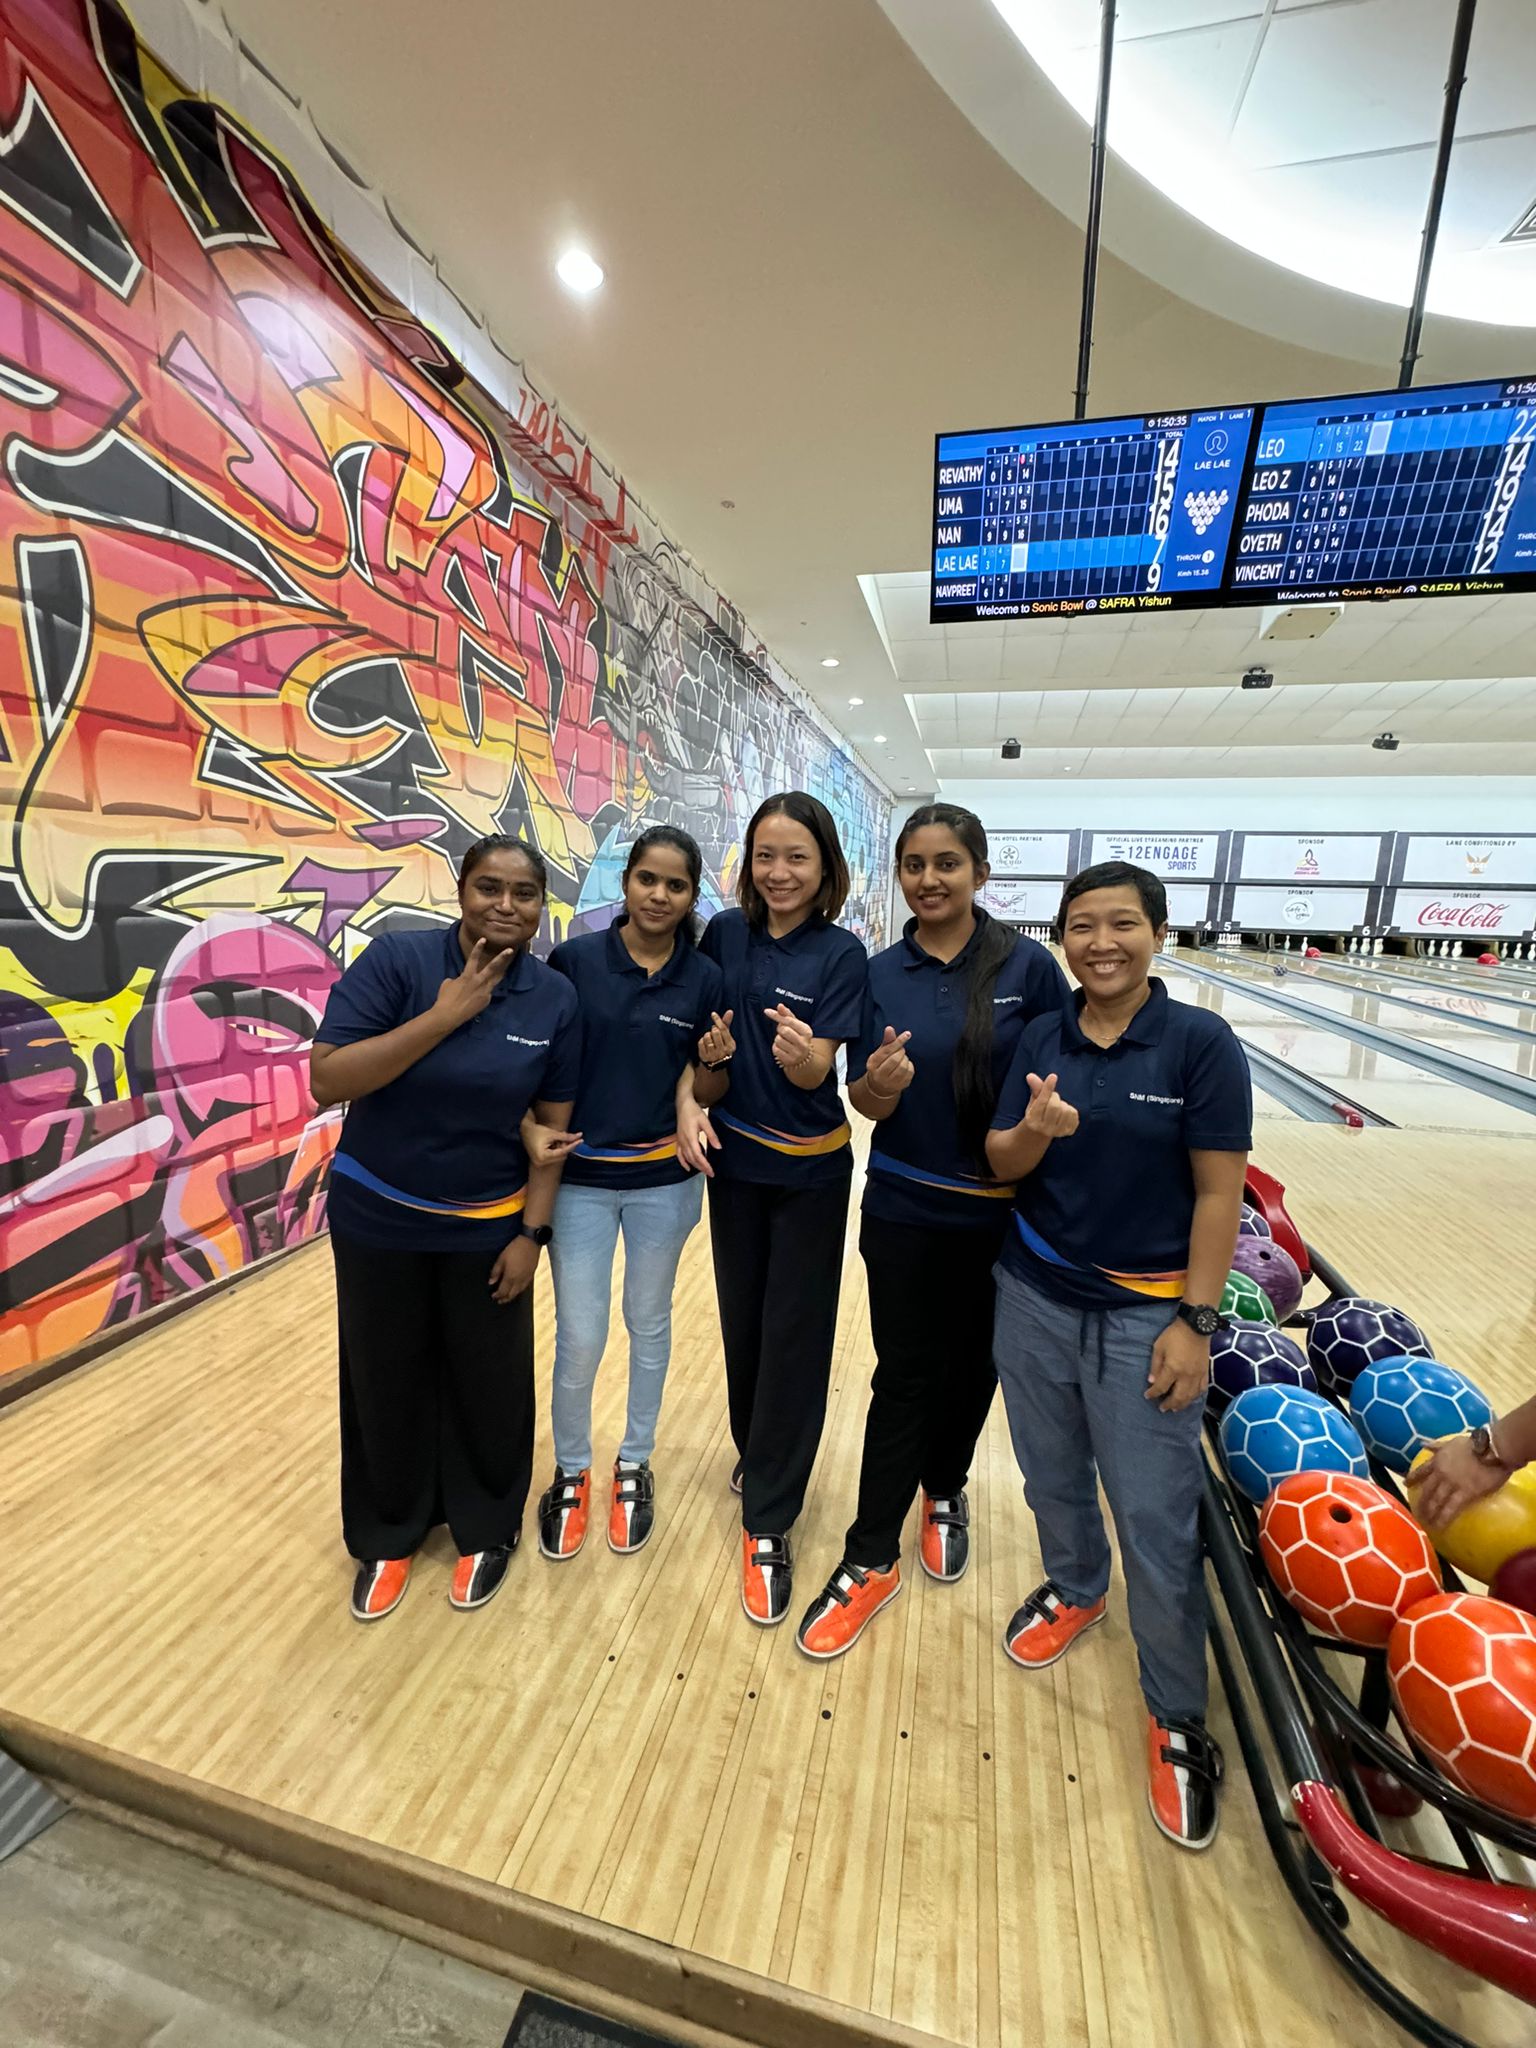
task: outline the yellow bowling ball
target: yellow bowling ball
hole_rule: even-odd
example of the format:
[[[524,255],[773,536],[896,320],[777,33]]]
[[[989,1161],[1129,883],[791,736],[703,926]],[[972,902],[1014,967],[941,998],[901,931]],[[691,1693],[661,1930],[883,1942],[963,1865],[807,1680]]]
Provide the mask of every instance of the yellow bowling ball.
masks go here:
[[[1471,1506],[1442,1527],[1429,1532],[1438,1552],[1459,1570],[1487,1585],[1507,1558],[1524,1549],[1536,1547],[1536,1463],[1517,1469],[1499,1490]],[[1417,1512],[1415,1473],[1433,1453],[1425,1449],[1414,1459],[1407,1482],[1410,1505]]]

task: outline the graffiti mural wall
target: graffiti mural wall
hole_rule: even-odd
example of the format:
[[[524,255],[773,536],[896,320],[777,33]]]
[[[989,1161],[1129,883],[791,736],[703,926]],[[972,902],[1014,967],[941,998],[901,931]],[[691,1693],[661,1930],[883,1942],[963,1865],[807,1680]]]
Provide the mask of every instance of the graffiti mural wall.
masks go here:
[[[0,1376],[24,1368],[321,1229],[337,1113],[316,1114],[305,1083],[308,1045],[331,983],[372,932],[453,914],[452,862],[482,832],[513,830],[538,841],[552,871],[551,935],[610,918],[626,846],[640,819],[676,820],[702,840],[713,899],[729,896],[745,817],[776,786],[811,788],[838,816],[856,880],[850,922],[879,939],[890,806],[692,568],[630,504],[567,464],[556,495],[527,424],[499,411],[420,324],[338,248],[303,195],[254,138],[159,69],[109,0],[7,0],[0,22],[0,1271]]]

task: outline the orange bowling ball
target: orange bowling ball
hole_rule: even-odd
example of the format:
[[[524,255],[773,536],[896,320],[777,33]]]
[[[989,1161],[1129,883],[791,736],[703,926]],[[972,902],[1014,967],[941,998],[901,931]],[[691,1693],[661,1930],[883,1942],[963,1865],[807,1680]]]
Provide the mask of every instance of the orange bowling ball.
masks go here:
[[[1536,1465],[1527,1465],[1514,1471],[1498,1490],[1464,1510],[1445,1525],[1429,1532],[1439,1553],[1459,1570],[1487,1585],[1507,1559],[1518,1552],[1536,1546]],[[1417,1515],[1417,1477],[1421,1464],[1433,1454],[1427,1448],[1414,1459],[1407,1482],[1410,1505]]]
[[[1441,1593],[1411,1609],[1393,1630],[1387,1649],[1388,1676],[1397,1709],[1414,1738],[1453,1783],[1504,1812],[1526,1821],[1536,1821],[1536,1616],[1480,1595]]]
[[[1440,1570],[1430,1541],[1406,1511],[1373,1481],[1337,1471],[1305,1471],[1285,1477],[1274,1488],[1259,1515],[1259,1548],[1272,1578],[1286,1599],[1316,1628],[1339,1639],[1367,1647],[1382,1647],[1405,1612],[1441,1591]]]

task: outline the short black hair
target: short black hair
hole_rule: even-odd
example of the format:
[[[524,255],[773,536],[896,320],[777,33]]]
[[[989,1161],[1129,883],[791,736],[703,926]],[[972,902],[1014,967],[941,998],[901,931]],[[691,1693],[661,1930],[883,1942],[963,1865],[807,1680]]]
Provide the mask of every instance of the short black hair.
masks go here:
[[[1155,931],[1168,923],[1168,909],[1166,889],[1160,878],[1147,869],[1122,861],[1108,861],[1096,864],[1079,872],[1066,883],[1057,914],[1056,927],[1058,940],[1063,933],[1070,905],[1084,894],[1106,888],[1129,887],[1135,889],[1145,914]]]
[[[806,791],[795,790],[771,795],[760,804],[749,823],[745,836],[737,889],[738,901],[750,924],[758,929],[767,923],[767,906],[752,877],[753,844],[759,824],[773,815],[784,815],[806,829],[815,841],[823,866],[822,882],[811,911],[834,923],[846,902],[852,881],[833,817],[823,802]]]

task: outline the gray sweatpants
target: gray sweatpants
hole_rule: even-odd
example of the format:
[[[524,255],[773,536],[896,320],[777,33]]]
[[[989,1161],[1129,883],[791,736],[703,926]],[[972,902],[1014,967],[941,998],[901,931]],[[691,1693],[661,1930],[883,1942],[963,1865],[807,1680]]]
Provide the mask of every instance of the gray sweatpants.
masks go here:
[[[995,1360],[1028,1504],[1034,1514],[1045,1571],[1071,1605],[1085,1605],[1105,1596],[1112,1562],[1099,1504],[1096,1469],[1115,1519],[1144,1696],[1151,1712],[1165,1719],[1203,1719],[1207,1697],[1206,1606],[1198,1522],[1202,1482],[1202,1401],[1167,1415],[1145,1396],[1152,1346],[1174,1312],[1169,1301],[1148,1300],[1097,1310],[1061,1305],[998,1266]]]

